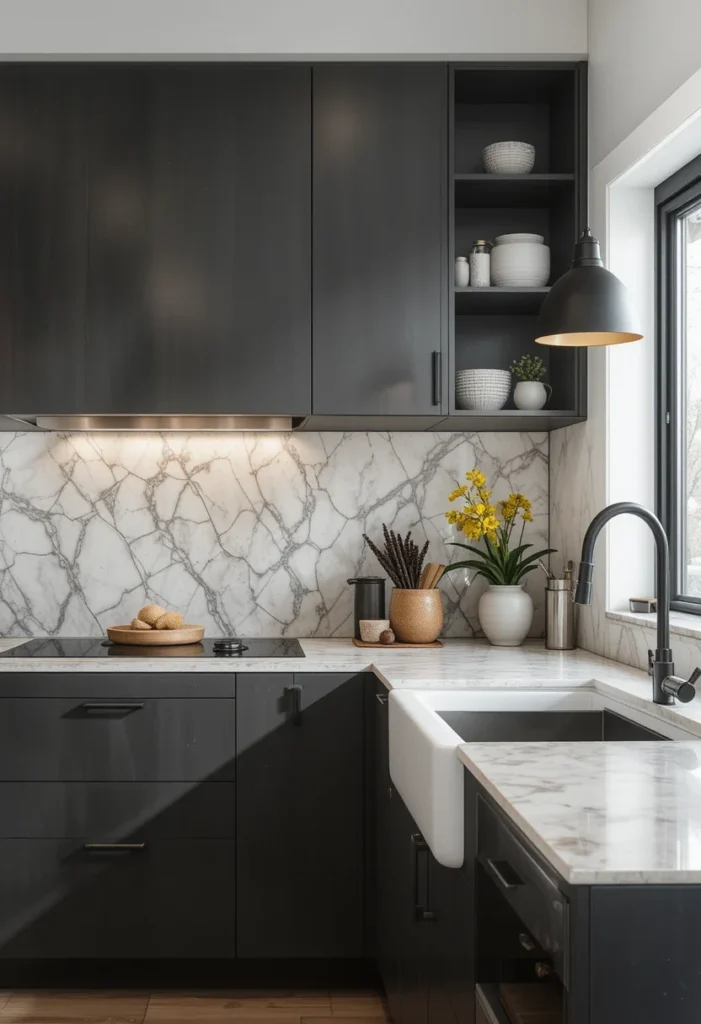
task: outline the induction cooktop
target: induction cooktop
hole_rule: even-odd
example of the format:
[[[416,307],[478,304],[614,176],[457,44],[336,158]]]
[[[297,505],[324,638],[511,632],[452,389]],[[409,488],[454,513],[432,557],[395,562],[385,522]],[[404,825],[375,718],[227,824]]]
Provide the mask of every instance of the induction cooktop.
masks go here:
[[[27,658],[40,658],[62,659],[137,657],[151,659],[180,657],[189,658],[305,658],[299,640],[283,638],[209,638],[195,644],[155,647],[131,646],[111,643],[98,637],[86,638],[36,638],[4,651],[0,651],[0,658],[22,659]]]

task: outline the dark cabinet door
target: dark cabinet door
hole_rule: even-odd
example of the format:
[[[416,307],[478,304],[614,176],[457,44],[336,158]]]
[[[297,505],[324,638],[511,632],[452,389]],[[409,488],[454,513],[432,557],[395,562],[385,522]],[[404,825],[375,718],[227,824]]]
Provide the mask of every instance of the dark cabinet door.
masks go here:
[[[90,138],[89,231],[88,396],[90,413],[306,414],[310,411],[311,373],[311,70],[303,65],[264,67],[181,65],[95,68],[89,103],[88,132]]]
[[[0,412],[7,415],[80,410],[85,396],[84,363],[87,264],[86,151],[84,124],[85,71],[79,67],[5,64],[0,69]]]
[[[375,951],[392,1019],[398,1022],[400,1007],[399,967],[400,963],[397,936],[397,914],[401,912],[402,888],[398,878],[396,861],[397,829],[395,821],[395,805],[398,799],[392,785],[389,770],[388,699],[386,687],[381,683],[376,683],[374,689],[375,706],[373,710],[374,727],[375,817],[374,837],[375,849],[374,865]]]
[[[354,957],[364,955],[364,880],[363,677],[319,674],[254,674],[237,676],[237,954],[242,957]]]
[[[427,935],[429,943],[428,966],[428,1012],[429,1024],[474,1024],[475,1015],[473,891],[463,871],[443,867],[430,855],[429,884],[431,909],[436,916]]]
[[[376,904],[376,954],[389,1006],[390,1015],[394,1024],[427,1024],[429,991],[428,986],[428,935],[433,923],[418,919],[418,899],[427,900],[427,861],[415,823],[392,783],[389,771],[388,698],[386,687],[376,683],[375,692],[376,707],[374,719],[375,771],[375,882]]]
[[[447,67],[440,65],[346,65],[315,66],[314,71],[313,327],[314,413],[330,415],[422,415],[442,411],[440,359],[447,339]]]

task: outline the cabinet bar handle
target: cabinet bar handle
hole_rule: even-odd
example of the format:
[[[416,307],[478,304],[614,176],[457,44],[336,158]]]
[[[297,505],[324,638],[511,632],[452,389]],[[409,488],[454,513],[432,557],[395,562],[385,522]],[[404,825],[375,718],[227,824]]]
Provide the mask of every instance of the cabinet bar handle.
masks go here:
[[[429,846],[422,834],[416,832],[410,836],[414,851],[414,915],[416,920],[429,922],[437,920],[437,914],[426,906],[430,900],[430,886],[429,875],[430,869]],[[419,854],[425,854],[425,868],[423,884],[423,900],[422,897],[419,876]]]
[[[441,405],[441,400],[442,385],[441,376],[441,351],[434,351],[432,355],[432,401],[433,405]]]
[[[290,699],[291,705],[291,714],[293,717],[294,725],[299,726],[302,724],[302,686],[299,684],[294,684],[285,687],[285,692]]]
[[[80,705],[81,709],[89,713],[94,712],[120,712],[127,713],[143,709],[146,704],[137,702],[122,703],[100,702],[87,702]]]
[[[388,701],[388,695],[379,694],[375,694],[377,701],[382,705],[387,705]]]
[[[507,861],[496,861],[492,859],[487,859],[486,863],[497,882],[505,889],[510,890],[523,886],[523,882],[511,866]],[[511,880],[506,876],[511,875]]]
[[[136,843],[88,843],[84,844],[84,850],[91,852],[142,852],[146,847],[146,842]]]

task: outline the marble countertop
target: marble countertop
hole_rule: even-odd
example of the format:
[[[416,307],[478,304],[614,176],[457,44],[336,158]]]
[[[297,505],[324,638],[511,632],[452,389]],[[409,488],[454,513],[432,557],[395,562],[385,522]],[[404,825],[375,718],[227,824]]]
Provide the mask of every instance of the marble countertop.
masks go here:
[[[701,741],[669,741],[665,742],[563,743],[471,743],[458,747],[458,757],[543,856],[567,882],[575,884],[701,884]]]
[[[519,648],[493,648],[485,641],[447,640],[443,649],[404,650],[356,648],[349,639],[301,639],[305,659],[164,659],[144,658],[0,660],[0,672],[281,672],[373,672],[389,688],[406,687],[424,689],[589,686],[689,731],[700,740],[640,743],[596,743],[462,744],[457,756],[564,879],[572,883],[701,882],[701,698],[684,706],[660,707],[653,704],[648,674],[583,651],[548,652],[541,642],[530,642]],[[0,640],[0,652],[22,642],[22,637]]]
[[[485,640],[446,640],[442,649],[402,649],[356,648],[348,638],[310,638],[300,640],[305,659],[243,657],[225,661],[214,658],[149,658],[146,648],[143,657],[62,659],[56,658],[26,659],[0,659],[0,671],[90,671],[144,671],[219,672],[224,671],[261,672],[334,672],[373,671],[388,687],[453,688],[496,686],[546,686],[587,684],[600,677],[619,686],[639,687],[648,677],[639,671],[582,651],[558,652],[546,650],[541,640],[530,642],[519,648],[494,648]],[[24,642],[24,638],[0,638],[0,652]]]

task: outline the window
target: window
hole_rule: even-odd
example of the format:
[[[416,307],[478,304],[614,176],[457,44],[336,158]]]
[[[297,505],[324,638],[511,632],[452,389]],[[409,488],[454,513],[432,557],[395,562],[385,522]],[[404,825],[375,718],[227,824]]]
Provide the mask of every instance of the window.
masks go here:
[[[701,158],[697,158],[656,189],[657,223],[658,454],[657,477],[658,511],[670,538],[672,607],[678,610],[701,614]]]

